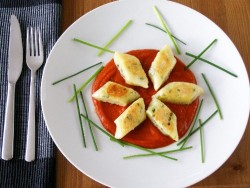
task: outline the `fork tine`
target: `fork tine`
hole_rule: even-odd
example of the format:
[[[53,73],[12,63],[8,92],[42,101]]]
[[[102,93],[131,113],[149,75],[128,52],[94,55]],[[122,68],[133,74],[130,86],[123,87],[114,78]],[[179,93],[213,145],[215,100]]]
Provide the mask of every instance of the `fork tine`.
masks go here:
[[[39,45],[39,55],[41,58],[43,62],[43,45],[41,37],[40,29],[38,27],[38,31]]]
[[[38,35],[37,30],[35,27],[34,32],[34,56],[39,56],[38,42],[37,35]]]
[[[33,40],[34,42],[33,33],[33,29],[31,26],[30,31],[30,55],[33,56],[34,56],[34,43]]]
[[[29,28],[27,28],[26,36],[27,34],[26,39],[26,56],[30,56],[30,39]]]

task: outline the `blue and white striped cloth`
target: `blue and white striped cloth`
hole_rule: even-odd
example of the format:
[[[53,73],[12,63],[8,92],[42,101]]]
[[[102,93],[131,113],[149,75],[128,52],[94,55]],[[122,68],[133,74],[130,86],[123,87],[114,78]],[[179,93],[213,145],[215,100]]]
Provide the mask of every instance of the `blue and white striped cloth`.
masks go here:
[[[30,78],[30,71],[27,67],[24,54],[22,73],[16,85],[15,106],[14,156],[13,159],[9,161],[0,160],[0,188],[30,187],[34,188],[43,187],[54,187],[55,179],[55,146],[49,134],[43,119],[40,100],[40,87],[42,74],[44,65],[37,71],[36,84],[36,130],[36,161],[29,163],[24,160],[25,153],[26,137],[28,117],[29,92]],[[45,62],[49,53],[59,36],[60,32],[61,4],[60,0],[0,0],[0,83],[0,155],[1,157],[2,147],[5,109],[7,92],[8,42],[9,44],[10,15],[12,14],[16,15],[20,23],[21,27],[24,48],[25,50],[26,32],[26,27],[39,27],[41,32],[44,48]]]

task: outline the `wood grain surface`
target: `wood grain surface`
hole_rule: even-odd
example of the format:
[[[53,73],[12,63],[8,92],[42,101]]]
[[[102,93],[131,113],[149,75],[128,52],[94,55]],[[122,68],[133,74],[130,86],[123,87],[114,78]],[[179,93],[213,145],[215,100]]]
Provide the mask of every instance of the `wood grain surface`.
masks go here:
[[[185,5],[205,15],[218,25],[231,39],[240,53],[247,69],[248,75],[250,75],[250,0],[176,0],[175,2]],[[218,170],[208,177],[200,182],[192,186],[194,188],[217,188],[246,187],[244,188],[250,187],[250,122],[248,119],[248,126],[240,143],[232,155]],[[103,188],[104,186],[83,174],[67,161],[58,149],[56,156],[56,187],[59,188]],[[66,30],[74,21],[89,11],[104,4],[111,2],[111,0],[62,0],[62,32]]]

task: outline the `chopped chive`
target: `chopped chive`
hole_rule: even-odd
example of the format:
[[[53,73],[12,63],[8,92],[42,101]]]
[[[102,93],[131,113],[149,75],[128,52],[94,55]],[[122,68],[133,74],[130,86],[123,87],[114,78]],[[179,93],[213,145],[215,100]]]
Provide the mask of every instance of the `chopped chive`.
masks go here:
[[[76,94],[71,97],[68,101],[68,102],[72,102],[76,96],[80,93],[80,91],[84,89],[93,78],[96,77],[103,68],[103,66],[101,66],[90,78],[85,81],[87,82],[84,82],[81,86],[76,92]]]
[[[202,128],[201,124],[202,124],[201,120],[199,118],[199,123],[200,137],[200,141],[201,151],[201,155],[202,163],[204,163],[205,162],[204,157],[204,150],[203,137]]]
[[[203,98],[200,103],[196,114],[195,117],[194,121],[190,130],[187,136],[189,136],[193,130],[195,125],[200,112],[201,107],[202,107],[203,102]],[[187,142],[188,140],[187,138],[183,143],[180,148],[183,148]]]
[[[111,141],[113,141],[123,146],[125,145],[129,146],[145,151],[150,153],[153,154],[166,158],[173,160],[174,160],[178,161],[176,160],[178,159],[174,158],[160,154],[151,150],[135,145],[127,142],[125,142],[121,140],[119,140],[114,137],[109,133],[107,132],[91,120],[84,115],[82,114],[80,115],[83,117],[93,125],[99,130],[109,137]]]
[[[202,76],[210,92],[210,94],[211,94],[214,101],[217,109],[219,113],[220,119],[224,119],[223,118],[220,106],[219,105],[216,97],[207,79],[204,73],[202,73]]]
[[[115,52],[105,48],[103,48],[94,44],[81,40],[77,38],[73,38],[74,41],[81,43],[94,48],[108,52],[112,53],[116,53]]]
[[[202,58],[198,58],[198,60],[200,60],[217,68],[229,74],[234,77],[239,77],[237,75],[219,66],[207,60]],[[187,55],[191,57],[195,58],[198,57],[190,53],[186,52],[186,56]]]
[[[166,23],[165,23],[163,18],[156,6],[153,7],[155,13],[156,13],[157,16],[164,29],[170,38],[173,43],[178,54],[181,54],[181,52],[175,40],[172,36],[171,33],[168,28],[167,29]]]
[[[185,66],[185,70],[187,70],[192,64],[196,62],[196,60],[197,60],[211,47],[217,40],[218,39],[214,39],[201,53],[197,56],[195,56],[197,57],[193,59],[189,64]]]
[[[86,144],[84,132],[83,126],[82,122],[80,109],[79,106],[78,97],[76,97],[76,102],[78,115],[80,124],[81,132],[82,134],[83,144],[86,149]],[[76,96],[76,85],[75,84],[73,85],[74,89],[74,93]]]
[[[100,63],[95,64],[84,69],[78,72],[66,77],[52,83],[52,85],[55,85],[65,80],[75,76],[85,71],[98,65],[102,63],[103,62],[98,62]]]
[[[166,33],[166,31],[158,26],[154,25],[155,24],[145,23],[146,25],[151,26],[160,30]],[[176,40],[185,45],[187,45],[187,44],[175,36],[171,34],[172,37]]]
[[[145,154],[141,154],[126,156],[122,158],[127,159],[139,157],[143,157],[154,156],[157,154],[161,154],[165,155],[166,154],[173,153],[186,150],[189,149],[193,148],[192,147],[191,145],[190,147],[180,148],[179,149],[171,150],[160,152],[156,152],[156,154],[149,153]]]
[[[96,152],[97,150],[98,152],[98,147],[96,143],[96,142],[92,128],[92,125],[90,125],[90,122],[88,122],[89,128],[91,134],[92,140],[94,144]],[[80,90],[80,94],[83,105],[85,112],[86,117],[88,118],[88,113],[85,102],[83,96],[82,92]]]
[[[128,29],[128,27],[132,22],[132,20],[130,20],[117,32],[119,33],[116,33],[114,37],[107,43],[105,45],[103,48],[107,49],[122,33],[123,32],[124,32],[127,27]],[[101,50],[98,54],[99,57],[104,51],[102,48]]]
[[[197,128],[191,132],[191,134],[187,136],[181,141],[176,145],[178,146],[184,142],[185,142],[186,139],[190,139],[188,138],[190,137],[197,132],[200,128],[199,127]],[[218,110],[217,110],[211,114],[201,125],[202,128],[205,124],[206,125],[207,122],[213,118],[216,114],[217,112],[218,114]]]

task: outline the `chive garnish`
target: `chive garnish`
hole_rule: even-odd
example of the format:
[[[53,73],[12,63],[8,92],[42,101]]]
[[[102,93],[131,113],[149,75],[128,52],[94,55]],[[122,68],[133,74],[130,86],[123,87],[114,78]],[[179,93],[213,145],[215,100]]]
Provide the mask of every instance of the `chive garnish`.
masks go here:
[[[225,72],[234,77],[239,77],[237,75],[229,71],[224,68],[217,65],[207,60],[202,58],[198,58],[198,60],[200,60],[217,68]],[[198,57],[190,53],[186,52],[186,56],[187,55],[191,57],[195,58]]]
[[[178,54],[181,54],[181,52],[178,46],[178,45],[175,40],[172,36],[171,33],[167,27],[165,22],[157,7],[155,5],[153,8],[155,13],[156,13],[157,16],[164,29],[170,38],[173,43]]]
[[[200,140],[201,154],[202,163],[206,162],[205,161],[204,156],[204,150],[203,137],[202,128],[201,124],[202,124],[201,120],[199,118],[199,124],[200,136]]]
[[[188,134],[188,137],[192,132],[193,130],[195,125],[200,112],[201,107],[202,107],[203,102],[203,98],[200,103],[196,114],[195,117],[194,121],[190,130]],[[183,143],[180,148],[183,148],[184,146],[187,142],[189,137],[183,142]]]
[[[194,63],[209,49],[217,40],[218,39],[214,39],[200,54],[197,54],[199,55],[195,57],[197,58],[195,58],[187,65],[186,65],[184,69],[186,70]]]
[[[96,77],[103,68],[103,66],[101,66],[91,77],[86,80],[86,82],[84,82],[76,92],[76,94],[71,97],[68,101],[68,102],[72,102],[74,99],[80,92],[82,90],[87,86],[90,81]]]
[[[92,128],[92,125],[91,127],[90,122],[88,122],[89,128],[91,134],[92,140],[94,144],[96,152],[97,150],[98,152],[98,147],[96,143],[96,142]],[[85,112],[86,117],[88,118],[88,110],[87,112],[86,104],[83,97],[82,91],[81,90],[80,94],[83,105]]]
[[[84,44],[91,47],[101,50],[112,53],[116,53],[114,51],[101,47],[91,43],[81,40],[77,38],[73,38],[73,40],[82,44]]]
[[[105,49],[106,49],[120,36],[132,22],[132,20],[129,20],[115,35],[112,39],[105,44],[103,48]],[[105,51],[103,49],[98,53],[98,57],[99,56]]]
[[[224,119],[223,118],[222,114],[221,109],[218,102],[216,97],[207,79],[204,73],[202,73],[202,76],[210,92],[210,94],[211,94],[214,101],[217,109],[219,113],[220,119]]]
[[[99,62],[99,63],[93,65],[82,70],[78,72],[68,76],[59,80],[52,83],[52,85],[58,84],[59,83],[65,80],[73,77],[85,71],[98,65],[102,63],[103,62]]]
[[[185,140],[189,139],[192,135],[196,133],[200,128],[199,127],[197,128],[190,133],[192,134],[187,135],[184,139],[177,144],[177,146],[178,146],[184,142],[185,142]],[[204,127],[202,126],[206,125],[206,123],[216,115],[217,112],[218,114],[218,110],[214,110],[216,111],[214,112],[203,122],[202,121],[201,127]]]
[[[86,149],[86,144],[84,132],[83,126],[82,122],[80,109],[79,106],[78,97],[76,97],[76,103],[78,115],[80,124],[81,132],[82,134],[83,144]],[[74,93],[76,96],[76,85],[74,84],[73,83]]]
[[[156,154],[148,153],[150,154],[141,154],[126,156],[122,158],[127,159],[141,157],[155,156],[157,154],[161,154],[165,155],[166,154],[178,152],[190,149],[193,147],[191,146],[188,147],[171,150],[160,152],[156,152]]]
[[[165,155],[158,152],[155,152],[153,151],[139,146],[126,142],[123,141],[124,144],[138,149],[145,151],[151,154],[160,156],[166,158],[177,161],[178,159],[171,157]]]
[[[147,152],[155,155],[169,159],[177,161],[177,159],[172,157],[166,156],[160,153],[155,152],[151,150],[138,146],[127,142],[125,142],[121,140],[119,140],[114,137],[109,133],[107,132],[91,120],[84,115],[82,114],[80,115],[83,117],[93,125],[99,130],[110,138],[110,140],[115,142],[123,146],[124,145],[130,146]]]
[[[86,119],[85,120],[89,122],[94,126],[100,131],[110,138],[110,140],[111,140],[121,145],[121,146],[125,146],[124,145],[120,140],[118,140],[111,135],[111,134],[107,132],[91,120],[85,116],[86,115],[81,114],[82,117]]]
[[[107,132],[95,123],[86,116],[82,114],[80,115],[84,118],[98,129],[105,134],[110,138],[114,138],[111,134]]]
[[[126,145],[121,141],[118,140],[114,137],[110,137],[110,141],[116,142],[117,143],[123,147]]]
[[[146,25],[151,26],[160,30],[166,33],[166,31],[160,27],[153,24],[147,23],[145,23]],[[172,37],[176,40],[185,45],[187,45],[187,44],[175,36],[171,34]]]

